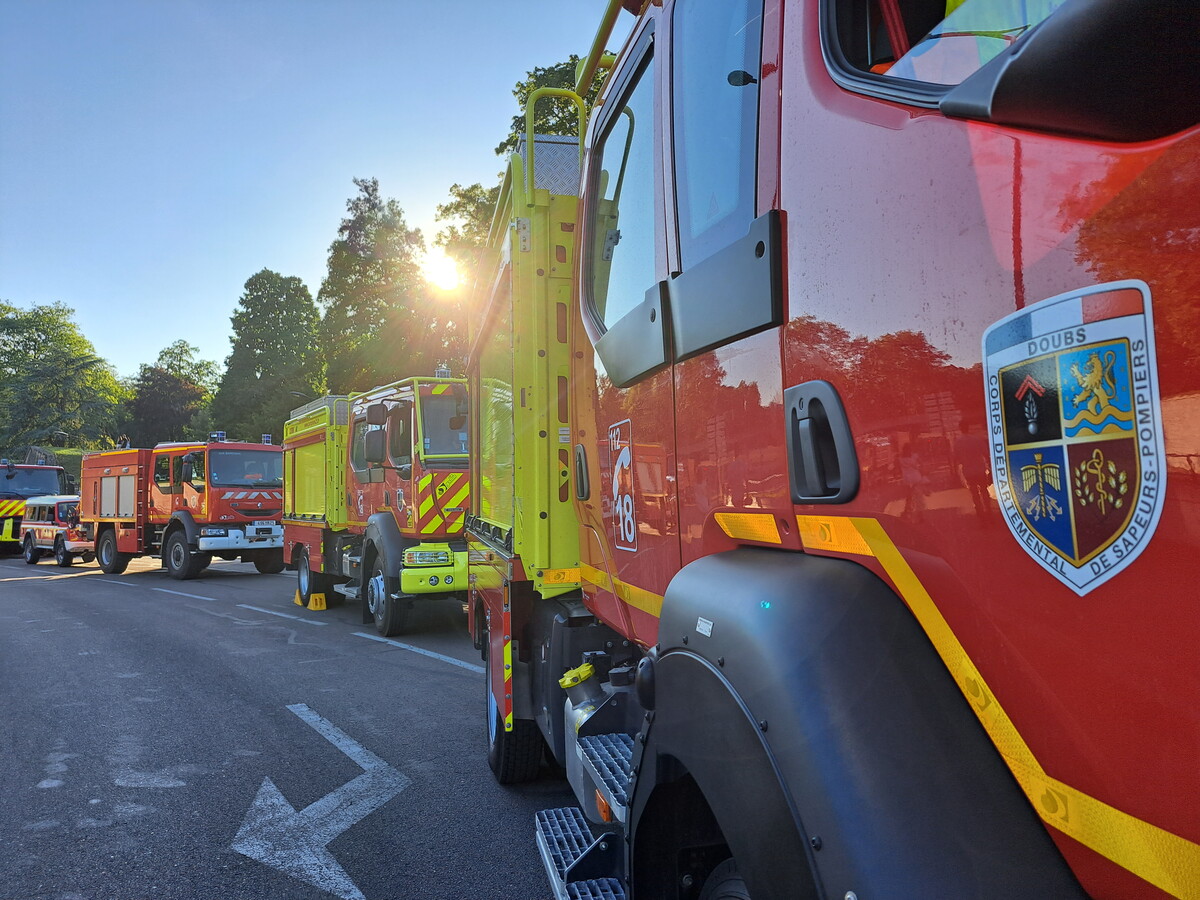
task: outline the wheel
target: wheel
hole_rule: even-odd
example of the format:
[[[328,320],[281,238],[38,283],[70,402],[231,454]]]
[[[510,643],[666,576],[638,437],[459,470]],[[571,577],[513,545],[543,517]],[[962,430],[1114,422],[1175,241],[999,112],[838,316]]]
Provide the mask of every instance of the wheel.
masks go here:
[[[297,586],[303,603],[307,606],[313,594],[320,593],[326,594],[326,606],[333,605],[329,596],[332,592],[333,579],[326,573],[312,572],[307,551],[302,549],[295,560],[295,566],[297,574]]]
[[[260,551],[253,561],[256,570],[262,574],[278,574],[284,570],[285,566],[282,547],[270,550]]]
[[[42,551],[37,547],[32,535],[27,535],[22,546],[22,554],[25,562],[31,565],[36,564],[41,557]]]
[[[197,568],[199,572],[207,568],[212,563],[213,557],[213,553],[209,552],[202,552],[194,555],[197,562]]]
[[[110,529],[102,533],[97,543],[96,557],[103,572],[107,574],[120,574],[125,571],[132,555],[118,552],[115,532]]]
[[[543,753],[544,740],[534,720],[514,719],[512,732],[505,731],[504,722],[492,691],[492,667],[495,654],[489,651],[485,663],[485,703],[487,714],[488,762],[498,784],[513,784],[531,781],[537,777]]]
[[[407,625],[410,609],[408,600],[404,598],[396,599],[390,595],[385,574],[386,561],[382,554],[378,554],[372,566],[370,577],[366,585],[365,600],[368,609],[373,617],[376,629],[381,635],[388,637],[399,633]]]
[[[202,569],[200,554],[193,554],[189,548],[184,531],[180,529],[173,532],[167,539],[163,553],[163,557],[169,576],[178,580],[188,580],[196,577]]]
[[[736,861],[731,857],[718,865],[704,882],[699,900],[751,900],[744,880],[736,867]]]
[[[66,550],[64,539],[61,536],[56,539],[54,549],[54,557],[57,565],[61,567],[68,567],[72,565],[74,561],[74,556]]]

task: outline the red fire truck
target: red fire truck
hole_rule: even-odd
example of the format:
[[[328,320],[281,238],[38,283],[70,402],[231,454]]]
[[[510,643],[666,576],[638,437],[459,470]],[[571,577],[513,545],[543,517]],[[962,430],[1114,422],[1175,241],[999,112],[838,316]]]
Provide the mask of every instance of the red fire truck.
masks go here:
[[[1200,541],[1200,368],[1194,363],[1200,294],[1194,251],[1200,210],[1199,4],[1091,0],[626,0],[640,14],[588,124],[577,220],[563,223],[558,246],[578,248],[569,326],[570,490],[578,522],[579,591],[537,591],[528,565],[497,578],[491,560],[473,561],[472,625],[489,664],[489,749],[501,781],[530,777],[544,751],[565,766],[580,805],[538,814],[537,837],[557,898],[1200,898],[1200,738],[1195,651],[1200,619],[1190,561]],[[577,83],[589,85],[620,3],[613,0]],[[647,488],[640,459],[647,447],[666,475]],[[525,208],[553,201],[535,187]],[[527,213],[511,213],[518,245]]]
[[[360,600],[364,624],[373,622],[381,635],[390,636],[406,628],[414,599],[465,595],[467,562],[462,530],[469,488],[465,382],[442,369],[437,377],[411,377],[355,395],[322,397],[296,410],[284,428],[285,474],[284,530],[287,561],[297,570],[297,603],[320,609],[334,597]]]
[[[161,557],[169,575],[180,580],[194,578],[216,558],[252,562],[261,574],[279,573],[284,569],[280,516],[282,505],[282,449],[268,444],[211,441],[200,443],[164,443],[149,449],[129,449],[87,454],[83,460],[79,516],[103,572],[115,575],[124,571],[133,557],[143,555]]]

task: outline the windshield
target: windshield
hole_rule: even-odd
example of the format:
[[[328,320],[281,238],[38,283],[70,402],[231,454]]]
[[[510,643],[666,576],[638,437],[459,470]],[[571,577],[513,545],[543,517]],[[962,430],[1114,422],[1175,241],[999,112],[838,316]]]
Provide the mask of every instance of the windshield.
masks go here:
[[[210,452],[209,465],[209,481],[210,485],[261,487],[282,487],[282,453],[274,451],[246,450],[214,450]]]
[[[74,501],[58,503],[58,521],[67,523],[77,521],[78,517],[77,511],[78,507],[78,503]]]
[[[14,493],[24,497],[63,493],[65,492],[65,481],[59,469],[51,468],[13,468],[8,470],[0,469],[5,477],[0,480],[0,493]]]
[[[451,392],[442,395],[421,397],[423,451],[425,455],[466,454],[468,450],[466,416],[458,413],[458,401]]]

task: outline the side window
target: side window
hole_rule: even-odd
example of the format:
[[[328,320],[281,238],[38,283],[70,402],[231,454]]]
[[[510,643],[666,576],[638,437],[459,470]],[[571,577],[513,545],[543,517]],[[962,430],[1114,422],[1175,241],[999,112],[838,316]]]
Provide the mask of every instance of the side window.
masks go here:
[[[654,86],[652,58],[648,53],[628,86],[619,94],[593,155],[593,190],[597,199],[592,206],[592,238],[588,300],[598,321],[608,328],[645,300],[647,292],[656,284],[654,189]]]
[[[835,60],[862,74],[883,76],[881,83],[897,78],[937,87],[956,86],[1054,12],[1066,0],[865,0],[832,0],[833,20],[825,38],[836,46]]]
[[[171,466],[172,458],[165,454],[156,457],[154,463],[154,483],[160,490],[169,491],[172,483],[171,472]]]
[[[675,4],[672,55],[672,100],[678,221],[681,261],[685,269],[745,235],[755,215],[756,155],[763,0],[690,0]]]
[[[195,451],[189,455],[192,467],[191,476],[189,482],[194,489],[198,490],[203,490],[206,483],[206,455],[204,451]]]
[[[372,428],[367,423],[365,418],[355,419],[351,436],[350,461],[352,469],[357,472],[364,472],[368,468],[365,456],[365,434]]]
[[[393,465],[399,466],[412,464],[412,433],[411,429],[412,407],[407,403],[401,403],[394,406],[389,410],[387,426],[388,434],[388,453]]]

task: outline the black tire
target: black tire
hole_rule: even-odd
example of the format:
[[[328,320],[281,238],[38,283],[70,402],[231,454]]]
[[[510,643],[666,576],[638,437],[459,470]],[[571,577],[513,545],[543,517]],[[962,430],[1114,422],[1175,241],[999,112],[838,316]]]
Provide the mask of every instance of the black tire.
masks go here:
[[[195,554],[195,556],[197,561],[198,571],[202,571],[211,565],[213,558],[213,553],[209,552],[203,552]]]
[[[167,539],[163,549],[163,560],[169,576],[178,580],[187,580],[195,578],[203,569],[200,553],[193,554],[188,545],[185,533],[181,528],[172,532]]]
[[[386,558],[380,553],[375,558],[369,578],[364,586],[364,604],[372,615],[377,632],[384,637],[389,637],[400,633],[408,623],[410,608],[410,601],[404,598],[396,599],[392,597],[386,574]]]
[[[118,552],[115,533],[111,528],[101,534],[97,543],[96,558],[102,571],[107,574],[121,574],[126,570],[132,555]]]
[[[54,557],[57,565],[61,567],[70,567],[74,561],[74,556],[66,550],[65,542],[61,536],[56,539],[54,549]]]
[[[36,545],[32,535],[27,535],[22,545],[22,555],[26,564],[34,565],[41,559],[42,551]]]
[[[297,587],[303,604],[307,607],[313,594],[326,594],[326,606],[332,606],[331,598],[333,579],[326,573],[312,572],[307,551],[302,549],[294,561],[297,577]]]
[[[492,694],[492,667],[495,654],[488,652],[485,659],[485,704],[488,747],[488,762],[497,782],[501,784],[515,784],[533,781],[538,775],[543,754],[544,741],[535,721],[515,718],[512,732],[505,731],[499,708]]]
[[[738,870],[735,860],[731,857],[718,865],[704,882],[699,900],[750,900],[750,896],[744,880]]]
[[[256,570],[261,574],[278,574],[284,571],[285,563],[282,547],[268,550],[258,551],[253,560]]]

